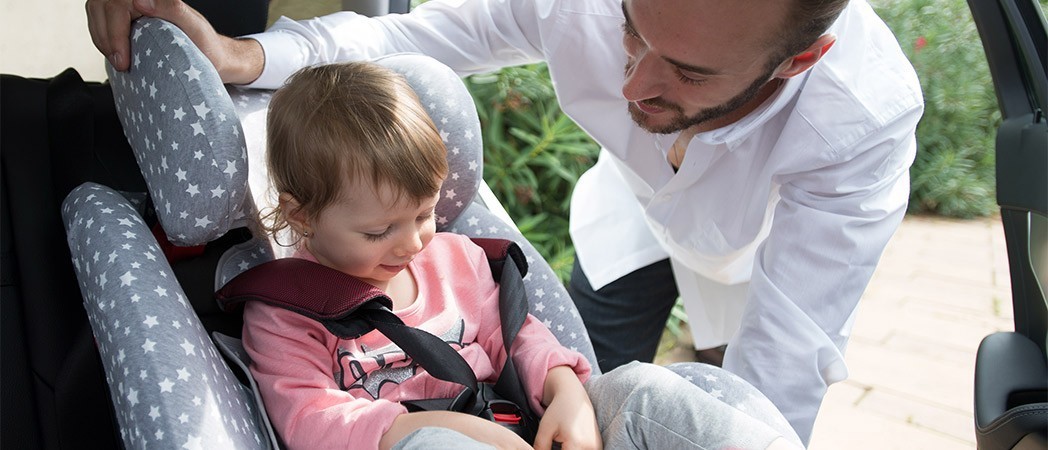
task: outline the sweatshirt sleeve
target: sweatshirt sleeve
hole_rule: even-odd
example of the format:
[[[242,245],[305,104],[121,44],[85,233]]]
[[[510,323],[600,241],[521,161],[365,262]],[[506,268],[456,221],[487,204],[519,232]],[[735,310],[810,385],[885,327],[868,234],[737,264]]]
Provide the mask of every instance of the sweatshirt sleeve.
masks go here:
[[[560,366],[569,366],[583,383],[590,377],[591,368],[587,359],[580,353],[569,349],[561,345],[549,329],[529,312],[512,347],[513,359],[524,385],[532,410],[540,415],[544,413],[545,408],[541,403],[546,376],[550,369]],[[491,359],[493,366],[500,369],[505,363],[506,354],[503,343],[498,301],[499,287],[494,281],[486,256],[480,248],[463,238],[470,258],[476,271],[476,277],[480,284],[492,279],[490,295],[476,296],[476,301],[485,301],[485,304],[477,305],[477,309],[494,312],[481,314],[481,325],[478,331],[478,339]]]
[[[380,438],[391,426],[396,417],[407,412],[401,404],[380,399],[360,398],[340,389],[333,376],[333,360],[337,353],[337,338],[329,333],[321,324],[299,314],[258,302],[250,302],[245,306],[243,343],[252,360],[251,371],[258,384],[268,413],[278,433],[289,448],[377,448]]]

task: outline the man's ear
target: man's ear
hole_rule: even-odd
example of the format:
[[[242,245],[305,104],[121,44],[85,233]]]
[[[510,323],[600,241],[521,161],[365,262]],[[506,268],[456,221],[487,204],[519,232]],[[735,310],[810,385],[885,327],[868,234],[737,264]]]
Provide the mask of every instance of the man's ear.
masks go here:
[[[831,34],[826,34],[821,36],[805,50],[790,58],[783,62],[776,71],[775,76],[779,78],[789,78],[797,75],[809,69],[823,57],[830,49],[836,41],[836,36]]]
[[[308,216],[299,203],[293,196],[287,193],[281,193],[278,199],[280,210],[283,211],[284,217],[293,230],[298,234],[303,234],[309,231],[309,220]]]

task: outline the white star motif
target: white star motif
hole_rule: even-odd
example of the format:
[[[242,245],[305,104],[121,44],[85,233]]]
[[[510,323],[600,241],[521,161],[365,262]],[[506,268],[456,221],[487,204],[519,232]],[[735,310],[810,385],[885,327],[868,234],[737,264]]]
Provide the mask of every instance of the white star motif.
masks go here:
[[[708,392],[714,397],[719,399],[723,397],[723,392],[719,389],[714,389]]]
[[[442,130],[439,133],[443,142],[448,142],[449,133],[446,132]]]
[[[187,423],[189,419],[188,415],[184,413],[179,416],[179,422],[182,423]]]
[[[124,226],[131,227],[133,226],[133,223],[127,218],[122,218],[118,220],[119,224]]]
[[[185,113],[181,107],[180,107],[174,110],[174,117],[176,120],[180,120],[184,117]]]
[[[119,278],[121,282],[121,286],[130,286],[134,280],[138,279],[129,272],[131,271],[127,271],[127,272],[119,277]]]
[[[479,166],[478,165],[476,161],[470,161],[469,165],[469,169],[472,171],[476,171]]]
[[[540,313],[544,310],[545,306],[544,303],[540,302],[535,304],[535,311]]]
[[[450,199],[454,199],[457,194],[455,193],[454,189],[450,189],[445,192],[445,198]]]
[[[134,239],[138,236],[136,234],[130,231],[125,231],[123,234],[124,237],[128,239]]]
[[[228,175],[232,176],[238,172],[238,170],[234,161],[228,161],[225,169],[226,170],[222,171]]]
[[[188,355],[195,354],[195,346],[192,344],[186,339],[184,339],[183,343],[179,345],[184,349],[184,350],[187,356]]]
[[[206,228],[213,222],[208,219],[208,216],[205,216],[201,218],[196,218],[196,222],[195,226],[198,227],[207,229]]]
[[[178,375],[178,379],[182,381],[189,381],[190,377],[190,372],[184,367],[182,368],[181,368],[177,371]]]
[[[147,315],[145,320],[142,322],[149,328],[151,328],[159,324],[158,319],[157,321],[157,316],[153,316]]]
[[[709,382],[714,382],[718,381],[718,377],[712,374],[707,374],[703,377]]]
[[[201,437],[197,436],[190,435],[186,443],[182,444],[182,448],[189,450],[201,450],[203,449]]]
[[[148,414],[150,418],[154,421],[158,418],[160,417],[159,408],[160,407],[155,406],[151,406],[149,414]]]
[[[207,116],[211,109],[207,107],[205,102],[202,101],[199,105],[193,105],[196,115],[202,119],[206,120]]]
[[[186,177],[187,173],[184,169],[180,168],[179,169],[175,174],[178,181],[187,181]]]
[[[192,81],[195,80],[200,81],[199,75],[203,73],[191,65],[190,68],[183,73],[188,76],[188,81]]]
[[[147,338],[143,344],[142,347],[144,351],[144,353],[147,353],[155,351],[156,342],[152,341],[151,340]]]
[[[155,292],[161,297],[166,297],[167,295],[167,290],[164,288],[159,286],[153,291]]]
[[[117,254],[114,249],[114,251],[109,254],[108,257],[108,263],[113,263],[116,259],[118,255]]]
[[[104,287],[107,282],[106,272],[101,273],[99,279],[98,285],[99,283],[99,287],[104,288]]]
[[[199,194],[199,190],[198,186],[193,184],[189,184],[189,186],[186,190],[186,192],[191,194],[191,196],[195,197],[195,195]]]
[[[151,83],[149,87],[150,91],[150,95],[149,93],[150,98],[155,98],[155,96],[157,92],[157,88],[155,87],[155,83]]]
[[[194,152],[194,158],[198,160],[203,158],[204,154],[200,151],[198,150]]]
[[[212,193],[212,198],[221,198],[226,191],[220,187],[216,187],[216,188],[211,190],[210,192]]]
[[[166,392],[173,392],[172,387],[176,384],[166,377],[162,382],[158,383],[161,393]]]
[[[138,391],[132,388],[130,388],[128,394],[126,398],[130,402],[132,406],[137,405],[138,401]]]
[[[156,257],[152,252],[148,252],[148,251],[143,254],[146,258],[152,261],[156,261]]]
[[[160,441],[163,440],[164,434],[162,430],[157,430],[155,434],[154,435],[156,440]]]
[[[196,123],[191,124],[191,126],[193,130],[193,134],[194,136],[198,135],[205,134],[201,124],[200,122],[196,122]]]
[[[468,219],[468,225],[471,226],[477,226],[479,222],[479,220],[477,217],[473,216]]]

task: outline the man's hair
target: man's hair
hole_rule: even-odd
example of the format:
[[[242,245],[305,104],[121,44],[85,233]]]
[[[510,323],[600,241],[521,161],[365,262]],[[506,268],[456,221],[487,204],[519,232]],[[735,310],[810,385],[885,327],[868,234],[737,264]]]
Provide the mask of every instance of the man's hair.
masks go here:
[[[298,71],[274,95],[270,103],[267,121],[267,159],[270,178],[276,192],[293,196],[307,217],[316,218],[323,209],[337,201],[347,178],[360,182],[368,182],[377,189],[384,185],[392,187],[399,202],[405,195],[416,203],[437,193],[448,171],[446,149],[436,127],[406,80],[396,72],[374,63],[354,62],[310,67]],[[283,211],[278,207],[267,215],[267,228],[274,233],[287,227],[287,215],[293,211]]]
[[[771,68],[776,67],[788,58],[792,57],[803,51],[825,33],[848,4],[848,0],[790,0],[791,3],[782,28],[782,33],[774,37],[774,41],[771,45],[778,48],[769,62]]]

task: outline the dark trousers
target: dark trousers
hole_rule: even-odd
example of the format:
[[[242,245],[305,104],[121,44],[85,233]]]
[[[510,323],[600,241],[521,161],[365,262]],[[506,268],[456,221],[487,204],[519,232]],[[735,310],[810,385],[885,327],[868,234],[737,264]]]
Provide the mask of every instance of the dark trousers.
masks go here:
[[[650,363],[654,358],[669,315],[679,295],[669,260],[663,260],[637,270],[599,289],[594,291],[576,259],[567,290],[579,311],[593,344],[601,371],[606,372],[634,360]]]

